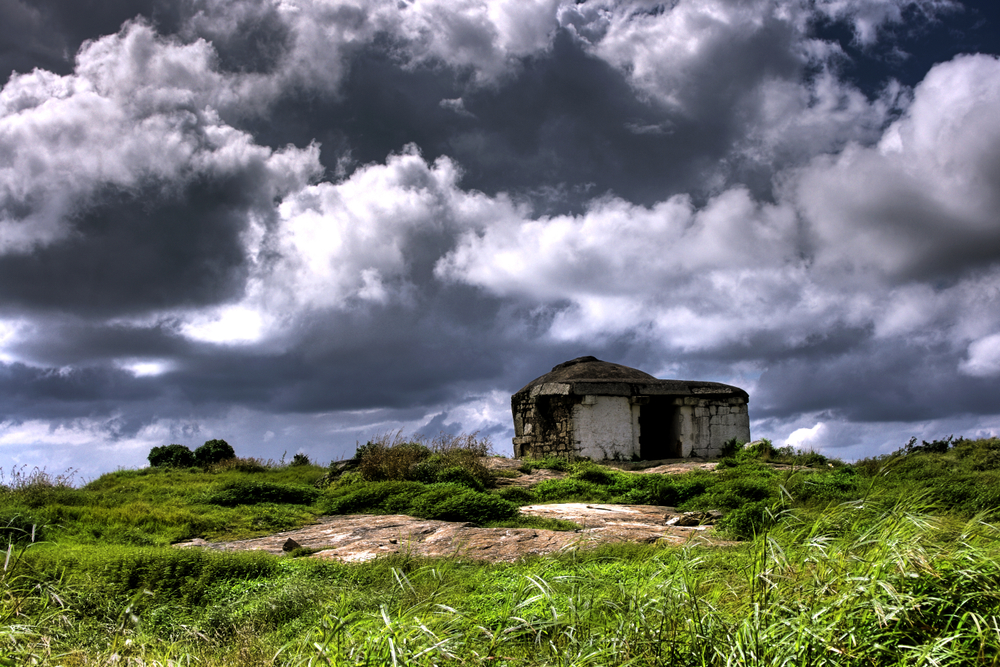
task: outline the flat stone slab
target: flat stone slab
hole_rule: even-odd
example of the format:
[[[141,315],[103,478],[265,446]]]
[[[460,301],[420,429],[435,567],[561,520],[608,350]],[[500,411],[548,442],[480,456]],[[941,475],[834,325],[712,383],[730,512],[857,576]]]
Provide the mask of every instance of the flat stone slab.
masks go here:
[[[563,503],[521,507],[522,514],[570,520],[584,527],[576,531],[558,531],[517,528],[481,528],[473,524],[419,519],[403,515],[348,515],[323,517],[317,524],[260,538],[226,542],[209,542],[198,539],[174,545],[180,548],[200,547],[226,551],[245,550],[260,550],[279,555],[289,539],[305,548],[320,550],[311,557],[336,559],[348,562],[367,561],[383,555],[399,553],[431,557],[459,557],[504,562],[514,561],[527,555],[540,555],[612,542],[639,542],[681,545],[695,538],[707,539],[709,525],[684,526],[667,524],[683,514],[669,507],[583,503]]]

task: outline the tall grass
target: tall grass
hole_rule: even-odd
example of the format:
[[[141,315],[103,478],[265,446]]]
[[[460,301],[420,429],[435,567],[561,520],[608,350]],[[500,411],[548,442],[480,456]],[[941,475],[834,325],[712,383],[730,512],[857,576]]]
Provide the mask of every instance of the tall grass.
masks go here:
[[[348,475],[355,474],[370,482],[395,481],[415,481],[425,483],[459,483],[480,492],[494,484],[494,472],[484,464],[483,459],[492,453],[492,445],[488,437],[479,438],[478,433],[456,435],[442,434],[431,440],[420,437],[404,438],[401,431],[379,435],[359,446],[348,468]],[[336,478],[341,470],[331,470],[331,477]]]
[[[645,563],[626,562],[610,557],[571,562],[501,582],[492,608],[476,608],[477,593],[459,599],[440,586],[422,597],[407,594],[438,575],[433,566],[407,574],[396,570],[397,602],[361,613],[344,597],[329,610],[306,642],[286,648],[295,665],[362,664],[425,665],[494,661],[518,665],[795,665],[998,664],[1000,660],[1000,569],[996,527],[975,520],[954,527],[906,506],[883,507],[873,519],[871,509],[844,503],[816,521],[798,524],[792,521],[752,542],[724,559],[694,549],[655,556]]]
[[[730,547],[657,548],[649,545],[614,545],[504,565],[396,557],[355,565],[268,556],[122,547],[27,551],[17,565],[23,578],[4,582],[5,601],[22,600],[16,635],[5,635],[7,655],[37,658],[38,664],[229,665],[442,665],[447,664],[586,665],[1000,665],[1000,530],[980,518],[964,521],[931,515],[917,502],[899,504],[877,498],[833,505],[813,519],[788,510],[753,540]]]

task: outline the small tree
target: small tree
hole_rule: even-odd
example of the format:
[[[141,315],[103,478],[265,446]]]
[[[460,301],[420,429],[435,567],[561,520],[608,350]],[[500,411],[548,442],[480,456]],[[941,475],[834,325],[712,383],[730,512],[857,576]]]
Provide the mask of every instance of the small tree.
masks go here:
[[[199,465],[206,466],[235,457],[235,450],[225,440],[219,439],[213,439],[206,442],[194,451],[194,457]]]
[[[172,444],[163,446],[153,447],[148,456],[150,466],[155,467],[190,467],[196,464],[195,454],[187,447],[179,444]]]

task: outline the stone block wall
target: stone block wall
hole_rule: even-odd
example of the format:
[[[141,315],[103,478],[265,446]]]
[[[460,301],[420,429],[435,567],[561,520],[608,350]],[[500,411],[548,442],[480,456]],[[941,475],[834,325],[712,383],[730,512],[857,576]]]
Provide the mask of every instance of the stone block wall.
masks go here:
[[[515,423],[514,454],[517,458],[528,457],[539,458],[551,455],[569,457],[576,454],[574,443],[573,406],[580,402],[580,397],[565,395],[531,397],[526,395],[519,402],[516,395],[512,400],[512,408]]]
[[[680,437],[682,444],[682,457],[697,456],[707,458],[713,458],[719,456],[725,443],[733,438],[746,442],[750,441],[749,419],[747,405],[741,398],[733,397],[726,399],[708,399],[700,397],[686,397],[677,401],[680,405]]]

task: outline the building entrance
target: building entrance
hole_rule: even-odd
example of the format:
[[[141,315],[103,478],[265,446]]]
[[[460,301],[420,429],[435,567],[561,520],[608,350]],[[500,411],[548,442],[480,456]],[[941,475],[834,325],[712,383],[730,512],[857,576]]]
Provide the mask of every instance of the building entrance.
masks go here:
[[[649,398],[647,403],[640,406],[639,421],[639,455],[642,460],[651,460],[681,457],[680,444],[678,429],[678,412],[672,398],[655,396]]]

